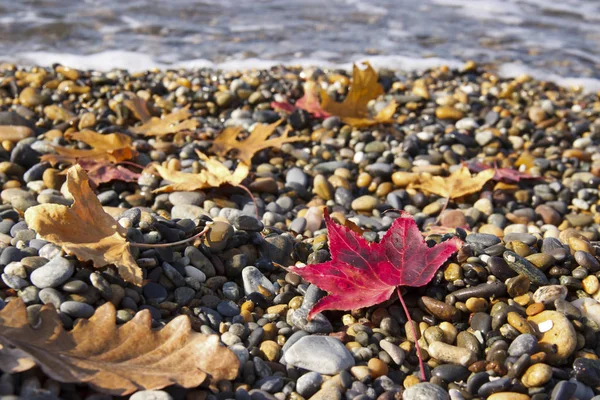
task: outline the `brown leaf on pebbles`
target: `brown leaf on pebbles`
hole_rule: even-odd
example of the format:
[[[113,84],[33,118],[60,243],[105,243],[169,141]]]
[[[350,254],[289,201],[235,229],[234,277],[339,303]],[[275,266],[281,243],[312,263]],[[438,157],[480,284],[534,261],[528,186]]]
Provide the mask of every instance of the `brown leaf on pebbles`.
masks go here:
[[[87,173],[90,180],[97,186],[103,183],[109,182],[113,180],[119,180],[125,182],[136,182],[141,176],[141,174],[132,171],[123,166],[106,161],[80,160],[79,164]]]
[[[231,171],[224,165],[216,159],[208,157],[201,153],[197,152],[199,157],[204,163],[205,168],[202,172],[197,174],[182,172],[166,168],[156,164],[152,166],[163,178],[172,183],[153,191],[157,193],[180,191],[192,191],[210,188],[215,188],[225,184],[229,184],[237,187],[249,174],[249,165],[243,162],[239,162],[235,170]]]
[[[212,382],[227,379],[231,380],[237,376],[239,365],[237,357],[225,347],[220,345],[219,336],[202,334],[193,331],[188,317],[183,315],[176,317],[160,330],[151,329],[152,320],[149,311],[145,310],[136,314],[132,320],[120,326],[116,326],[116,309],[109,301],[98,308],[89,320],[80,319],[71,331],[65,331],[53,306],[45,304],[40,311],[39,320],[35,327],[28,324],[26,307],[20,299],[14,299],[0,313],[0,368],[6,373],[15,373],[25,371],[37,365],[52,379],[66,383],[87,383],[96,390],[116,396],[124,396],[139,390],[155,390],[174,384],[187,388],[197,387],[210,376]]]
[[[146,136],[162,136],[176,133],[182,131],[194,131],[198,126],[199,122],[190,118],[191,115],[188,107],[184,107],[184,108],[166,115],[161,118],[153,117],[142,125],[129,129],[134,133]]]
[[[238,135],[242,132],[241,128],[235,127],[227,127],[214,141],[211,150],[219,155],[224,156],[231,151],[235,151],[234,157],[250,165],[253,155],[259,151],[272,147],[280,148],[283,144],[293,142],[309,140],[305,137],[288,137],[289,130],[286,129],[284,133],[278,137],[268,139],[282,122],[282,119],[276,122],[268,125],[262,124],[257,124],[247,138],[243,140],[237,140]]]
[[[129,97],[122,102],[134,115],[135,117],[143,123],[150,121],[152,117],[147,107],[146,101],[133,93],[129,92],[124,93]]]
[[[472,177],[469,170],[465,165],[456,170],[448,177],[434,176],[427,174],[422,174],[417,183],[410,185],[414,188],[421,189],[448,199],[453,199],[465,196],[480,191],[488,180],[493,178],[496,172],[492,169],[488,169],[480,172],[476,175]]]
[[[33,130],[28,127],[24,126],[8,125],[0,125],[0,141],[9,141],[16,142],[31,136],[34,134]]]
[[[353,68],[352,83],[346,97],[342,102],[338,102],[328,96],[325,90],[321,89],[321,106],[322,110],[329,114],[340,117],[344,123],[357,127],[361,127],[373,125],[380,123],[390,123],[395,112],[397,104],[393,101],[375,115],[371,116],[367,105],[370,101],[375,99],[384,93],[384,89],[378,82],[378,74],[368,62],[363,62],[364,70],[354,64]]]
[[[74,200],[72,207],[55,204],[45,204],[32,207],[25,212],[25,219],[29,227],[34,230],[44,239],[63,247],[66,252],[73,254],[80,259],[86,261],[92,261],[95,267],[99,268],[111,264],[115,265],[123,279],[137,285],[141,285],[143,278],[142,270],[137,264],[130,252],[130,244],[125,240],[126,230],[117,223],[114,218],[105,212],[96,196],[90,187],[87,175],[80,165],[75,165],[67,171],[67,187]]]
[[[41,160],[56,165],[63,162],[73,164],[79,161],[106,161],[116,163],[127,160],[132,159],[136,154],[132,147],[132,141],[130,137],[121,133],[114,133],[105,135],[89,130],[71,133],[66,138],[83,142],[93,148],[91,149],[80,149],[58,146],[53,146],[57,154],[46,154],[41,157]]]

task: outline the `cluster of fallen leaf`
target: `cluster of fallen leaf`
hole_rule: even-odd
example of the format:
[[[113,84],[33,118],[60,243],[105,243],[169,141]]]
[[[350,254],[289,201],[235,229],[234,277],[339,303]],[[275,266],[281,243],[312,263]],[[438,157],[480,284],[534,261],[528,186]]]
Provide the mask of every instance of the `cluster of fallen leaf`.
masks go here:
[[[391,101],[388,105],[374,115],[369,111],[368,103],[376,99],[384,93],[383,87],[378,82],[378,74],[369,63],[365,62],[361,67],[353,65],[352,83],[345,99],[340,103],[330,97],[325,90],[319,87],[317,82],[307,81],[304,85],[304,96],[296,101],[295,105],[285,102],[271,102],[272,108],[292,113],[296,108],[305,110],[316,118],[325,118],[331,116],[337,116],[346,124],[356,127],[362,127],[384,123],[394,122],[392,118],[397,108],[395,101]]]
[[[186,315],[177,317],[160,330],[152,330],[148,311],[139,312],[129,323],[116,327],[114,305],[106,303],[88,320],[79,320],[71,332],[64,331],[53,306],[43,306],[38,324],[30,327],[24,303],[13,299],[0,314],[0,369],[11,373],[23,371],[38,365],[51,377],[61,382],[85,382],[101,391],[122,396],[140,389],[157,389],[176,383],[184,387],[197,387],[210,375],[212,383],[222,379],[235,379],[239,366],[237,356],[219,344],[218,336],[209,336],[194,332]],[[143,285],[143,273],[131,253],[125,230],[100,204],[92,187],[114,179],[134,182],[141,175],[126,168],[136,156],[131,137],[122,133],[100,134],[90,130],[67,134],[65,140],[84,142],[90,149],[54,146],[55,154],[44,155],[41,159],[54,165],[68,166],[66,184],[73,201],[72,206],[46,204],[29,208],[25,214],[27,224],[46,240],[61,246],[68,253],[99,268],[111,264],[116,266],[122,278],[135,285]],[[461,240],[454,238],[429,248],[412,218],[404,214],[397,218],[379,244],[368,243],[357,226],[334,224],[325,209],[325,217],[332,261],[320,264],[288,269],[330,293],[310,311],[310,317],[325,310],[369,307],[389,299],[398,286],[423,286],[429,282],[437,270],[461,245]],[[228,127],[214,140],[210,151],[219,157],[232,156],[238,161],[235,170],[230,170],[217,158],[197,152],[203,168],[199,174],[188,173],[153,164],[146,169],[159,174],[168,183],[156,192],[189,191],[218,187],[224,184],[240,186],[250,172],[252,157],[261,150],[307,139],[303,137],[290,137],[288,129],[274,137],[282,120],[269,125],[257,124],[244,140],[237,139],[244,133],[240,128]],[[345,123],[358,127],[391,122],[396,108],[393,101],[373,116],[368,103],[384,94],[376,73],[367,63],[364,68],[354,67],[352,84],[343,102],[334,101],[316,82],[306,81],[304,96],[295,103],[272,103],[273,108],[288,112],[300,108],[321,119],[335,114]],[[493,167],[480,163],[473,163],[461,166],[447,177],[407,173],[411,188],[429,192],[450,200],[478,192],[490,180],[514,183],[531,176],[510,169]],[[128,93],[125,104],[142,124],[129,130],[135,134],[157,137],[194,131],[198,126],[187,107],[158,118],[152,116],[145,101]],[[0,139],[16,141],[33,135],[33,131],[25,127],[2,126],[0,130]],[[399,289],[398,296],[410,320]]]

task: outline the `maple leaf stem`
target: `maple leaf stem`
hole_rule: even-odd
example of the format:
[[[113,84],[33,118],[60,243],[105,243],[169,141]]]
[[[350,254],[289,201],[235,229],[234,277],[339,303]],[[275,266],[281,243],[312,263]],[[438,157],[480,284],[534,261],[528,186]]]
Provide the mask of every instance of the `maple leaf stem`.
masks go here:
[[[202,231],[198,233],[193,236],[176,242],[168,243],[151,244],[143,243],[130,243],[130,247],[148,248],[167,247],[175,246],[180,244],[184,244],[197,238],[201,237],[208,232],[210,228],[210,224],[207,224]]]
[[[249,195],[255,206],[255,211],[257,219],[260,220],[260,218],[258,210],[258,206],[255,198],[251,191],[245,186],[240,184],[236,186],[243,190]]]
[[[397,287],[397,294],[404,311],[406,315],[414,337],[415,341],[416,350],[418,355],[419,363],[422,379],[424,381],[426,381],[425,371],[421,351],[418,343],[418,339],[410,314],[401,294],[399,287]]]
[[[436,224],[440,222],[441,218],[441,217],[443,213],[446,209],[450,201],[450,197],[446,198],[443,206],[439,213],[437,218],[435,222]]]

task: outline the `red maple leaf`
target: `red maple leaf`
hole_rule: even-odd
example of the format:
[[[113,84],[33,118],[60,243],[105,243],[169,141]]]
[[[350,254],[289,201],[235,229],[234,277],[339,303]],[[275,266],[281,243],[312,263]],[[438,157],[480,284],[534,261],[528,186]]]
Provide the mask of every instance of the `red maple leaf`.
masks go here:
[[[332,114],[327,113],[322,107],[316,91],[316,84],[310,81],[305,83],[304,88],[304,95],[296,101],[295,106],[287,102],[271,102],[271,107],[276,110],[282,111],[287,113],[291,113],[297,109],[301,109],[306,111],[311,114],[315,118],[323,119],[328,117]]]
[[[324,215],[328,232],[329,246],[332,260],[324,263],[309,265],[302,267],[289,267],[290,271],[299,275],[306,280],[327,291],[328,295],[317,302],[308,315],[309,320],[319,312],[326,310],[347,310],[373,306],[389,299],[398,286],[420,287],[428,283],[442,264],[461,247],[462,241],[456,237],[429,248],[423,239],[415,221],[406,213],[401,213],[401,217],[397,218],[379,243],[370,243],[347,227],[334,223],[325,208]],[[400,300],[410,322],[410,316],[398,289],[397,292]],[[422,374],[424,379],[424,371],[421,365]],[[420,351],[417,344],[421,364]]]

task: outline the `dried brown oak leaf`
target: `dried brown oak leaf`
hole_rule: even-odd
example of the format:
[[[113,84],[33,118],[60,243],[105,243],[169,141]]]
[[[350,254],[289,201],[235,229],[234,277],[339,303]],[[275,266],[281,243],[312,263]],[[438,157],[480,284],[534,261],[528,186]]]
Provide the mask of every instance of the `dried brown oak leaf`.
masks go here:
[[[231,380],[237,376],[239,362],[235,354],[219,343],[219,336],[201,334],[192,330],[189,318],[183,315],[176,317],[160,330],[151,329],[151,316],[148,310],[138,312],[133,319],[121,326],[116,326],[116,309],[110,302],[100,306],[89,320],[80,319],[71,331],[65,331],[53,306],[47,304],[41,308],[39,321],[34,328],[28,324],[26,307],[21,299],[14,299],[0,313],[0,369],[6,373],[14,373],[27,370],[37,365],[51,378],[60,382],[87,383],[96,390],[116,396],[124,396],[138,390],[153,390],[176,384],[188,388],[198,387],[209,375],[212,382],[226,379]]]
[[[57,154],[46,154],[41,157],[42,161],[50,162],[53,165],[63,162],[73,164],[81,160],[90,161],[107,161],[116,163],[133,158],[136,154],[132,147],[132,141],[130,137],[122,133],[102,134],[89,130],[71,133],[65,138],[84,142],[93,149],[80,149],[58,146],[53,146]]]
[[[390,123],[395,112],[397,104],[393,101],[375,115],[371,116],[368,109],[367,104],[384,93],[384,89],[378,82],[378,74],[368,62],[363,63],[364,69],[359,68],[357,65],[353,65],[353,73],[351,86],[345,99],[340,103],[329,97],[325,90],[321,89],[321,107],[324,112],[340,117],[344,123],[357,127],[367,126],[382,123]]]
[[[429,174],[422,174],[417,183],[411,185],[412,188],[421,189],[448,199],[453,199],[468,195],[477,192],[482,189],[486,182],[493,178],[496,172],[492,169],[483,170],[473,177],[467,166],[461,166],[461,168],[453,172],[449,177],[433,176]]]
[[[161,118],[153,117],[142,125],[131,128],[131,131],[137,134],[148,136],[161,136],[176,133],[182,131],[194,131],[198,126],[198,121],[190,119],[189,107],[186,107],[166,115]]]
[[[42,238],[60,246],[67,252],[84,261],[92,261],[95,267],[100,268],[112,263],[116,266],[120,275],[123,279],[136,285],[141,285],[143,278],[142,270],[137,264],[130,252],[130,244],[125,240],[126,230],[117,223],[114,218],[104,211],[101,204],[89,185],[89,180],[87,175],[80,165],[75,165],[67,170],[67,187],[74,200],[71,207],[55,204],[45,204],[32,207],[25,212],[25,219],[29,227],[35,230]]]
[[[250,164],[254,154],[261,150],[272,147],[280,147],[285,143],[300,141],[304,141],[308,139],[304,137],[288,137],[288,129],[279,137],[268,139],[282,122],[281,120],[271,124],[257,124],[253,130],[247,138],[241,141],[237,140],[237,136],[242,132],[241,128],[237,127],[227,127],[214,141],[211,150],[217,154],[224,156],[231,150],[235,150],[235,157],[243,162]]]
[[[237,187],[248,175],[250,170],[249,165],[244,162],[239,162],[235,170],[231,171],[224,165],[214,158],[210,158],[200,152],[196,152],[203,162],[205,169],[198,174],[182,172],[166,168],[156,164],[152,166],[161,176],[164,179],[172,183],[168,185],[154,190],[155,193],[179,191],[192,191],[218,187],[224,184],[229,184]]]

